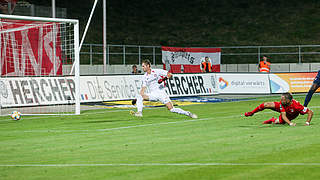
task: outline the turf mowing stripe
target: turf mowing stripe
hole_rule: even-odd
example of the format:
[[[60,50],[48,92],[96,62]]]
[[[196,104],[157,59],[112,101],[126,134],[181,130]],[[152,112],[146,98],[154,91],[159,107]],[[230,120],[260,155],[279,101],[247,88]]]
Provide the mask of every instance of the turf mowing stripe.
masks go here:
[[[117,130],[133,128],[141,127],[154,126],[160,125],[175,124],[181,123],[190,122],[202,121],[211,119],[213,118],[203,118],[201,119],[188,120],[180,121],[166,122],[162,123],[158,123],[146,124],[130,126],[120,127],[105,129],[87,130],[39,130],[23,131],[24,132],[30,133],[39,132],[56,132],[81,132],[98,131],[108,131]],[[234,116],[230,116],[230,117],[234,117]],[[238,116],[236,116],[236,117],[240,117]],[[226,118],[225,116],[224,118]]]
[[[35,132],[43,133],[54,132],[52,133],[61,132],[83,132],[98,131],[102,132],[104,131],[108,131],[125,129],[141,127],[154,126],[160,125],[177,124],[181,123],[190,122],[204,121],[212,119],[217,119],[215,118],[204,118],[200,119],[196,119],[179,121],[168,122],[160,123],[155,123],[138,125],[130,126],[120,127],[105,129],[87,130],[50,130],[51,129],[43,130],[37,130],[23,131],[21,132],[32,133],[37,133]],[[241,115],[234,115],[230,116],[221,117],[219,118],[224,118],[241,117]]]
[[[144,163],[134,164],[120,163],[118,164],[0,164],[0,167],[77,167],[108,166],[320,166],[320,163]]]
[[[79,115],[74,115],[77,116],[85,115],[96,114],[101,114],[114,112],[129,111],[133,109],[116,109],[118,110],[113,110],[105,111],[90,113],[87,112]],[[29,116],[23,116],[23,119],[39,119],[46,118],[48,117],[42,116],[31,116],[27,115]],[[144,108],[150,110],[155,109],[166,108],[164,107],[152,107],[148,108]],[[13,120],[8,116],[8,119],[0,120],[0,122],[11,121]],[[62,114],[58,115],[53,115],[50,117],[56,117],[67,116],[65,115]],[[312,108],[316,109],[320,108],[320,106],[312,106],[308,108],[312,109]],[[262,112],[264,113],[268,113],[268,112]],[[260,115],[261,113],[261,112],[259,113]],[[237,101],[232,101],[235,102]],[[269,112],[269,114],[270,113],[272,112]],[[70,116],[69,114],[68,116]],[[73,116],[72,114],[71,116]]]
[[[244,115],[231,115],[233,116],[228,116],[216,118],[205,118],[188,120],[178,121],[169,122],[157,123],[146,124],[130,126],[119,127],[106,129],[102,129],[88,130],[87,129],[83,130],[49,130],[51,129],[43,130],[37,130],[23,131],[21,132],[30,133],[49,133],[49,132],[53,133],[57,133],[62,132],[60,133],[69,132],[92,132],[96,131],[100,132],[109,131],[126,129],[142,127],[154,126],[163,125],[174,124],[178,124],[182,123],[191,122],[204,121],[214,119],[219,119],[240,117],[244,117]],[[272,111],[270,112],[260,112],[260,114],[266,114],[273,113]],[[316,119],[315,117],[314,119]]]

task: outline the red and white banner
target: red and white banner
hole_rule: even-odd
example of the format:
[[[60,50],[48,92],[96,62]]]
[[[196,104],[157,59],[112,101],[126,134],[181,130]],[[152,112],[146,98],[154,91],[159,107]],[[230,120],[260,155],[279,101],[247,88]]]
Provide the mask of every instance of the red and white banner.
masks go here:
[[[216,72],[220,72],[221,56],[221,49],[219,48],[193,48],[171,47],[167,47],[163,46],[162,49],[162,60],[165,69],[173,73],[197,73],[201,72],[201,64],[204,60],[205,57],[209,57],[210,60],[213,67],[213,71]]]
[[[51,22],[42,23],[44,22],[27,21],[17,20],[0,19],[0,57],[1,61],[0,68],[0,74],[7,76],[28,76],[51,75],[62,75],[62,59],[59,24]]]
[[[0,0],[0,4],[5,4],[9,3],[16,4],[18,0]]]

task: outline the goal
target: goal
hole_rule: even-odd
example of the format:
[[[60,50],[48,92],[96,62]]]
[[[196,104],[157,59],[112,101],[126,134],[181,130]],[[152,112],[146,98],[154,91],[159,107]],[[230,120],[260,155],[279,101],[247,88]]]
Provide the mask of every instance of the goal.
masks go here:
[[[61,114],[80,114],[80,110],[79,49],[79,29],[78,20],[52,18],[30,17],[24,16],[0,15],[0,91],[0,115],[5,115],[9,114],[13,111],[20,111],[22,115]]]

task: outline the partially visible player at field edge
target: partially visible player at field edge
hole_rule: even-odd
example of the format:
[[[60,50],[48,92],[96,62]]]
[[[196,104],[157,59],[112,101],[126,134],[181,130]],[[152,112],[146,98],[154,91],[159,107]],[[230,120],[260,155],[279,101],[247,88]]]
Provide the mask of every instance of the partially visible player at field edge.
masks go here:
[[[320,70],[319,70],[314,80],[312,85],[309,90],[307,95],[306,96],[304,103],[304,106],[307,107],[313,95],[320,86]]]
[[[143,100],[158,101],[159,101],[166,105],[166,106],[171,112],[181,114],[188,116],[192,118],[197,118],[197,115],[192,113],[188,111],[185,111],[180,108],[175,108],[172,103],[169,97],[165,91],[165,80],[166,80],[172,77],[171,73],[165,70],[159,69],[151,69],[151,64],[149,60],[144,60],[142,64],[142,68],[145,73],[142,80],[142,87],[140,92],[141,93],[137,95],[137,99],[133,100],[132,104],[136,103],[137,107],[137,112],[135,112],[131,111],[130,113],[138,117],[142,117],[143,104]],[[150,92],[148,93],[145,92],[147,87],[148,87]]]
[[[297,124],[290,121],[294,119],[300,114],[302,115],[307,114],[308,114],[307,119],[305,125],[310,125],[311,120],[313,115],[313,111],[312,111],[306,107],[302,106],[298,101],[294,100],[291,94],[289,93],[282,93],[281,98],[280,102],[267,102],[263,103],[258,106],[253,110],[249,112],[246,112],[245,115],[246,117],[251,116],[260,111],[262,111],[265,109],[270,109],[275,111],[280,112],[280,114],[279,118],[275,118],[273,117],[270,119],[263,122],[263,124],[269,124],[273,123],[278,124],[289,124],[290,126],[294,126]]]

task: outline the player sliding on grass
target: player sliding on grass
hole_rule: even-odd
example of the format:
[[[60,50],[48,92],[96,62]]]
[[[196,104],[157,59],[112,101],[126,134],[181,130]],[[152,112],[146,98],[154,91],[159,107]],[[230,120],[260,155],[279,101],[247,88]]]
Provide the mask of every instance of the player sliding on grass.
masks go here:
[[[197,115],[192,113],[188,111],[185,111],[180,108],[175,108],[172,103],[169,97],[165,91],[165,80],[166,80],[172,77],[171,73],[165,70],[159,69],[151,69],[151,64],[149,60],[144,60],[142,64],[142,68],[145,73],[142,80],[142,87],[140,92],[141,93],[137,95],[137,99],[133,100],[132,102],[133,106],[135,103],[137,107],[137,112],[135,112],[131,111],[130,113],[138,117],[142,117],[143,104],[143,100],[158,101],[159,101],[166,105],[166,106],[171,112],[181,114],[188,116],[192,118],[197,118]],[[150,93],[145,93],[147,86],[149,89]]]
[[[249,112],[246,112],[245,115],[246,117],[254,115],[254,113],[256,113],[265,109],[270,109],[275,111],[280,112],[280,114],[279,118],[275,118],[273,117],[270,119],[263,122],[263,124],[269,124],[273,123],[278,124],[289,124],[290,126],[294,126],[297,124],[290,121],[294,119],[300,114],[305,115],[303,114],[308,114],[307,120],[305,124],[309,126],[313,115],[312,111],[306,107],[302,106],[298,101],[294,100],[291,94],[289,93],[283,93],[281,97],[281,98],[280,102],[267,102],[263,103],[256,107],[253,111]]]

